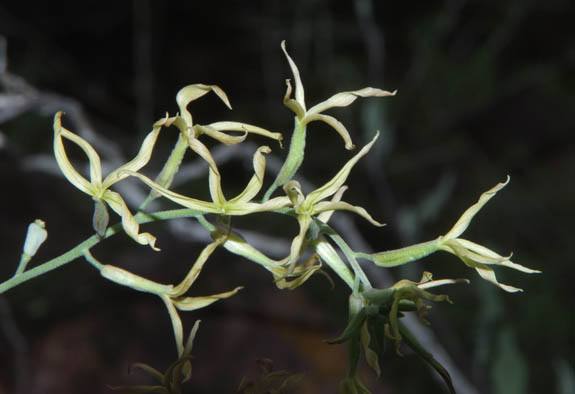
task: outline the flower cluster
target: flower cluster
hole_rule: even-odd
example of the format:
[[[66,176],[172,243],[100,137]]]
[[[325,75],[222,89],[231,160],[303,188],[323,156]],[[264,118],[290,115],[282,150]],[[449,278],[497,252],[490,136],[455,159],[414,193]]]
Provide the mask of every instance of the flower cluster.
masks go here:
[[[470,281],[466,279],[433,280],[427,271],[418,283],[405,279],[386,289],[374,289],[357,259],[366,259],[381,267],[391,267],[412,262],[441,250],[455,255],[466,265],[476,270],[482,278],[509,292],[516,292],[522,289],[498,282],[492,267],[498,265],[529,273],[541,272],[517,264],[482,245],[460,238],[474,217],[495,194],[508,184],[509,178],[481,195],[478,202],[465,211],[450,231],[436,239],[399,249],[368,254],[355,251],[327,224],[335,211],[353,212],[379,228],[384,225],[372,217],[365,209],[342,200],[352,168],[370,151],[379,136],[379,132],[341,167],[330,180],[306,195],[296,177],[304,158],[307,126],[314,121],[323,121],[337,132],[349,151],[355,148],[350,133],[339,120],[323,112],[336,107],[347,107],[360,97],[390,97],[396,93],[370,87],[336,94],[307,110],[304,89],[298,68],[282,42],[281,46],[293,74],[295,90],[288,78],[282,103],[296,115],[288,153],[275,179],[262,198],[257,197],[263,188],[267,156],[272,152],[268,145],[259,146],[253,154],[253,175],[241,192],[232,198],[226,197],[222,188],[222,176],[214,158],[203,140],[208,137],[225,145],[242,144],[251,133],[282,143],[282,134],[243,122],[219,121],[204,125],[194,123],[189,107],[192,102],[212,92],[231,110],[231,105],[226,93],[216,85],[195,84],[184,87],[177,93],[176,100],[179,112],[172,116],[168,115],[154,123],[133,159],[103,177],[101,159],[89,142],[62,126],[62,112],[54,116],[54,153],[59,167],[68,181],[94,201],[93,227],[100,241],[114,233],[109,226],[109,208],[121,217],[121,226],[127,235],[140,244],[158,250],[155,235],[140,231],[141,217],[132,213],[121,195],[111,188],[128,177],[136,178],[150,189],[150,194],[139,210],[143,212],[148,202],[160,196],[184,208],[209,231],[213,241],[205,246],[182,281],[176,285],[158,283],[116,266],[98,262],[87,247],[79,252],[100,271],[102,277],[124,286],[159,296],[166,306],[173,326],[179,359],[163,374],[148,366],[138,365],[159,381],[160,386],[143,387],[140,392],[178,392],[180,382],[191,378],[190,358],[191,344],[198,327],[197,323],[185,345],[179,311],[194,311],[236,294],[243,287],[207,296],[186,296],[214,251],[219,247],[262,266],[271,273],[277,286],[282,289],[295,289],[325,266],[329,267],[351,288],[349,322],[342,335],[328,343],[350,342],[350,369],[340,385],[340,393],[369,393],[355,374],[361,347],[370,366],[379,374],[382,344],[387,339],[393,340],[399,355],[401,343],[406,343],[439,372],[453,392],[449,375],[433,357],[423,349],[400,322],[404,312],[415,311],[422,323],[428,324],[425,317],[429,308],[424,301],[451,301],[447,295],[431,294],[427,288]],[[230,217],[248,215],[261,212],[288,215],[296,219],[300,230],[294,235],[284,258],[275,261],[261,252],[231,228]],[[171,184],[188,149],[207,163],[210,200],[206,201],[171,190]],[[175,128],[178,133],[177,144],[154,180],[140,172],[150,159],[163,128]],[[46,237],[44,223],[40,221],[32,226],[17,274],[22,274],[29,260]],[[89,177],[82,175],[71,162],[64,141],[72,142],[86,154],[89,164]],[[213,215],[218,223],[214,224],[203,215]],[[283,194],[271,197],[280,186]]]

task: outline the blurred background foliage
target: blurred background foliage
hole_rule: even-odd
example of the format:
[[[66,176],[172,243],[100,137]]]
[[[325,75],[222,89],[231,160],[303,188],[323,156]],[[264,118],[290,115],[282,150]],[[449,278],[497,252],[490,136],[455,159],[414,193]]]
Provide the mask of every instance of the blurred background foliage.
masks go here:
[[[283,38],[302,75],[309,106],[337,92],[369,86],[398,91],[396,98],[358,100],[352,107],[331,112],[348,127],[357,145],[363,145],[379,129],[382,134],[377,146],[353,171],[346,200],[364,207],[388,226],[380,230],[352,217],[342,218],[342,232],[358,236],[349,241],[356,247],[379,251],[428,240],[444,233],[479,194],[511,175],[511,184],[481,212],[465,236],[504,254],[513,251],[515,261],[544,272],[536,277],[498,269],[500,281],[526,289],[524,294],[506,294],[483,281],[451,255],[435,255],[412,266],[371,273],[381,287],[392,278],[417,280],[424,269],[440,277],[469,277],[472,285],[446,289],[456,304],[435,306],[431,313],[431,346],[447,354],[461,393],[575,393],[574,253],[573,232],[575,185],[575,55],[574,8],[570,0],[541,0],[402,2],[363,0],[331,2],[323,0],[198,2],[138,0],[112,3],[91,1],[77,2],[3,2],[0,6],[0,177],[3,186],[0,213],[1,278],[8,278],[16,267],[27,224],[39,217],[47,221],[48,241],[36,258],[38,262],[63,252],[90,235],[92,202],[58,175],[51,154],[53,112],[66,110],[65,124],[93,142],[111,169],[135,153],[142,137],[165,112],[176,113],[175,93],[189,83],[219,84],[228,94],[234,108],[231,113],[212,95],[192,104],[197,123],[236,119],[289,135],[293,117],[281,102],[290,72],[279,46]],[[0,393],[108,393],[107,385],[147,382],[143,376],[126,374],[129,364],[141,360],[162,370],[177,357],[168,319],[159,300],[104,282],[90,266],[81,260],[15,289],[0,298]],[[346,368],[345,347],[321,343],[344,328],[347,310],[346,291],[340,282],[333,291],[321,275],[294,292],[278,292],[264,270],[217,251],[198,281],[197,295],[245,285],[243,292],[204,311],[183,316],[189,330],[196,318],[203,318],[194,353],[191,393],[233,393],[243,376],[257,377],[257,358],[270,358],[278,369],[306,373],[298,393],[333,393]],[[145,227],[158,236],[159,255],[120,236],[94,251],[99,259],[166,282],[179,280],[208,238],[183,220],[167,227],[162,224]],[[413,354],[398,359],[390,348],[380,382],[366,368],[364,382],[376,393],[445,393],[445,387]],[[309,184],[318,185],[330,178],[351,155],[332,131],[315,123],[310,128],[303,173]],[[276,256],[288,254],[287,243],[273,241],[296,234],[296,222],[282,217],[276,225],[265,215],[233,222]],[[213,146],[222,164],[225,192],[232,196],[248,179],[254,146],[228,151]],[[206,179],[192,176],[203,168],[195,165],[178,184],[179,191],[206,196]],[[175,142],[175,130],[166,130],[146,172],[153,175]],[[134,206],[141,197],[135,184],[126,189]],[[286,155],[273,144],[274,155]],[[255,137],[251,143],[271,144]]]

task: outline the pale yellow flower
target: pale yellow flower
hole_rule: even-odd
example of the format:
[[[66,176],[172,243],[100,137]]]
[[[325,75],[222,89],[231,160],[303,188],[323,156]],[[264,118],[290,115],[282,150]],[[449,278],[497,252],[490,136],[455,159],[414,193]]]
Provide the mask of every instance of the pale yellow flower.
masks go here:
[[[482,278],[509,292],[515,292],[522,291],[522,289],[499,283],[491,266],[492,265],[499,265],[515,269],[525,273],[540,273],[541,271],[531,269],[515,263],[510,260],[511,256],[505,257],[483,246],[459,237],[467,228],[473,218],[490,199],[496,195],[496,193],[508,184],[510,177],[504,183],[500,183],[495,186],[481,195],[477,203],[468,208],[448,233],[438,239],[438,249],[444,250],[457,256],[468,266],[475,269]]]
[[[184,207],[197,210],[206,213],[214,213],[228,215],[244,215],[252,213],[279,209],[290,205],[290,200],[285,196],[274,198],[264,203],[260,203],[252,202],[253,198],[258,194],[263,184],[263,179],[265,171],[265,155],[272,150],[266,146],[261,146],[255,153],[253,159],[254,174],[251,179],[242,192],[232,199],[226,199],[223,193],[221,185],[221,177],[216,164],[211,157],[208,159],[209,169],[209,189],[212,201],[203,201],[174,192],[164,187],[145,176],[133,171],[125,171],[126,175],[134,176],[140,179],[155,191],[163,196]]]
[[[376,221],[371,216],[364,208],[350,204],[341,200],[341,196],[345,188],[344,184],[352,169],[359,160],[368,153],[370,149],[378,137],[379,133],[377,133],[370,143],[364,146],[355,156],[350,159],[334,177],[324,185],[313,191],[306,196],[302,192],[300,184],[296,181],[290,181],[284,186],[284,190],[289,198],[296,213],[300,229],[298,235],[293,239],[290,250],[290,256],[289,260],[290,268],[289,272],[291,273],[297,261],[303,252],[303,247],[306,234],[315,216],[322,221],[326,223],[333,211],[340,210],[344,210],[351,211],[361,216],[376,226],[383,226],[383,224]],[[322,201],[333,195],[335,195],[331,201]]]
[[[54,118],[54,149],[56,161],[65,177],[77,188],[92,197],[96,204],[96,213],[94,219],[94,226],[102,236],[107,225],[107,205],[121,217],[123,227],[127,234],[137,242],[143,245],[150,245],[153,249],[158,250],[155,246],[156,237],[148,233],[139,233],[139,225],[120,194],[109,189],[115,184],[128,176],[128,171],[134,172],[140,170],[149,160],[159,133],[162,127],[169,124],[168,119],[163,119],[155,123],[152,130],[145,138],[137,155],[130,161],[112,172],[103,179],[100,157],[91,145],[84,139],[63,127],[61,121],[62,112],[57,112]],[[64,144],[63,139],[67,139],[81,148],[88,158],[90,170],[90,179],[88,180],[75,169],[68,158]]]
[[[346,149],[350,150],[354,148],[350,135],[344,125],[332,116],[322,114],[327,110],[336,107],[347,107],[359,97],[383,97],[396,95],[396,91],[390,92],[375,88],[369,87],[354,91],[342,92],[336,94],[324,101],[317,104],[309,109],[306,109],[305,98],[305,94],[299,71],[295,63],[287,52],[284,40],[280,45],[288,61],[295,80],[295,99],[291,99],[292,89],[290,80],[286,79],[287,89],[283,101],[286,106],[295,113],[300,126],[304,126],[313,121],[323,121],[333,128],[341,137],[344,140]]]

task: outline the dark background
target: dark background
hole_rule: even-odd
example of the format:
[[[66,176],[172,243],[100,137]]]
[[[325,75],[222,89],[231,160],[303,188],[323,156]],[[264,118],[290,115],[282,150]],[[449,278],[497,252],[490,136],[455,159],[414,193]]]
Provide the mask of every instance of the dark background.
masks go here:
[[[573,233],[575,161],[575,41],[573,8],[570,1],[467,1],[411,2],[370,1],[150,2],[3,2],[0,6],[1,83],[0,90],[0,174],[2,194],[0,209],[1,276],[7,279],[16,267],[28,223],[39,217],[46,221],[50,237],[34,261],[38,263],[58,255],[91,235],[92,201],[59,176],[52,157],[52,115],[65,109],[64,125],[91,140],[111,170],[135,154],[144,135],[165,112],[176,113],[176,91],[190,83],[218,84],[228,93],[234,109],[231,113],[211,93],[191,106],[195,121],[204,124],[219,120],[234,120],[255,124],[289,136],[293,116],[282,104],[286,78],[293,78],[279,46],[283,38],[302,75],[308,107],[338,92],[370,86],[399,91],[395,98],[357,100],[351,107],[329,111],[346,125],[358,147],[366,143],[378,128],[382,134],[377,144],[352,172],[345,200],[364,207],[387,226],[381,230],[349,215],[360,236],[355,244],[380,252],[443,235],[480,194],[511,175],[511,182],[476,218],[464,236],[504,254],[514,251],[514,262],[544,271],[540,276],[497,268],[499,281],[526,289],[522,294],[508,294],[485,282],[453,256],[439,253],[411,266],[386,271],[392,278],[417,280],[425,268],[438,277],[469,277],[472,285],[444,289],[456,303],[435,305],[431,312],[433,347],[449,353],[462,393],[575,393],[574,254]],[[163,370],[176,356],[169,320],[159,299],[108,283],[81,259],[12,290],[1,298],[0,393],[106,393],[108,385],[149,382],[138,372],[128,376],[128,365],[141,360]],[[347,292],[340,281],[333,290],[320,274],[295,291],[278,291],[265,270],[218,250],[191,291],[198,296],[228,290],[240,284],[247,287],[235,297],[183,317],[186,331],[201,317],[189,393],[233,393],[242,376],[257,376],[256,358],[271,357],[277,368],[307,374],[298,393],[333,393],[346,368],[345,347],[325,345],[320,340],[335,336],[346,324]],[[143,228],[158,236],[161,254],[138,246],[122,235],[93,250],[102,262],[123,266],[160,281],[175,282],[184,275],[208,238],[179,222],[180,226],[151,225]],[[444,393],[445,388],[415,355],[397,358],[390,347],[380,382],[364,367],[364,380],[374,393]],[[352,156],[332,130],[315,122],[309,127],[303,176],[316,187],[326,181]],[[249,180],[252,150],[221,159],[225,192],[231,197]],[[271,225],[269,215],[236,221],[236,226],[280,238],[294,236],[298,225],[287,217]],[[175,141],[175,130],[163,131],[155,156],[144,172],[154,175]],[[177,190],[205,198],[206,179],[183,179]],[[249,137],[253,144],[270,144],[276,155],[285,155],[274,142]],[[140,194],[127,198],[135,208]],[[345,222],[341,233],[355,233]],[[371,271],[375,281],[389,279]],[[133,181],[132,190],[144,190]]]

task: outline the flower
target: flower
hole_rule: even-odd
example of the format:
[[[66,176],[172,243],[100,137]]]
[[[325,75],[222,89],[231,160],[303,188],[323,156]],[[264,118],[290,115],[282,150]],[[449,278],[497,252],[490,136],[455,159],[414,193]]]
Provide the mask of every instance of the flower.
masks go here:
[[[355,164],[368,152],[380,134],[378,132],[369,144],[364,146],[355,156],[350,159],[332,179],[325,184],[304,197],[300,184],[296,181],[290,181],[284,186],[284,190],[291,202],[299,224],[299,233],[293,240],[291,245],[289,263],[290,266],[289,273],[293,272],[296,262],[302,254],[305,236],[309,229],[315,215],[318,215],[318,219],[326,223],[332,212],[336,210],[344,210],[351,211],[363,217],[376,226],[383,226],[384,224],[375,221],[365,209],[340,200],[342,194],[345,189],[343,185]],[[333,195],[335,195],[331,201],[321,201]]]
[[[295,113],[295,124],[288,155],[277,176],[273,183],[265,194],[264,201],[268,199],[277,187],[285,185],[295,174],[303,162],[306,136],[306,126],[313,121],[323,121],[333,128],[341,137],[344,141],[346,149],[351,150],[355,148],[348,131],[343,124],[333,117],[322,113],[334,107],[347,107],[359,97],[378,97],[393,96],[397,92],[389,92],[379,89],[368,87],[358,90],[338,93],[326,100],[314,106],[308,110],[305,103],[305,94],[299,71],[295,63],[286,51],[285,40],[281,42],[281,47],[288,61],[295,80],[295,99],[290,97],[293,90],[290,80],[286,79],[287,88],[283,100],[284,105]]]
[[[306,111],[305,94],[299,71],[295,63],[287,52],[284,41],[280,44],[288,61],[295,80],[295,99],[291,99],[292,87],[289,79],[286,79],[287,89],[283,101],[285,106],[294,112],[300,125],[304,126],[313,121],[319,120],[324,122],[336,130],[345,142],[346,149],[350,150],[354,149],[354,145],[351,140],[349,133],[343,124],[333,117],[323,114],[324,111],[334,107],[347,107],[359,97],[379,97],[394,96],[396,91],[390,92],[375,88],[369,87],[354,91],[344,92],[337,93],[328,99],[317,104]]]
[[[504,183],[499,183],[491,189],[483,193],[477,202],[465,211],[448,233],[438,238],[438,249],[446,251],[455,255],[461,259],[466,265],[476,270],[482,278],[496,285],[507,292],[514,292],[523,291],[522,289],[499,283],[497,280],[494,272],[490,265],[500,265],[515,269],[525,273],[540,273],[541,271],[531,269],[515,263],[510,260],[511,256],[504,257],[485,247],[468,240],[459,237],[467,228],[473,218],[490,199],[496,195],[496,193],[508,184],[510,178],[509,175]]]
[[[219,171],[215,165],[213,157],[205,145],[198,138],[204,134],[226,145],[233,145],[243,142],[249,133],[258,134],[278,141],[281,147],[282,134],[274,133],[263,128],[240,122],[223,121],[205,125],[194,124],[192,116],[187,107],[193,101],[212,91],[222,100],[227,107],[231,110],[231,105],[227,96],[223,90],[216,85],[192,84],[180,89],[176,96],[176,100],[181,113],[167,120],[180,130],[180,135],[175,147],[164,167],[156,179],[156,183],[165,188],[169,188],[175,174],[178,170],[188,147],[205,160],[219,178]],[[236,136],[227,134],[223,131],[241,131],[244,135]]]
[[[273,210],[283,208],[290,205],[290,200],[284,196],[274,198],[264,203],[257,203],[251,201],[259,192],[263,184],[263,179],[265,171],[265,159],[264,154],[268,154],[271,150],[268,146],[263,146],[258,148],[253,158],[254,174],[243,191],[235,197],[231,199],[226,199],[223,193],[221,185],[221,177],[216,164],[212,159],[208,161],[209,167],[209,189],[212,200],[211,202],[195,199],[172,191],[151,180],[151,179],[139,173],[132,171],[125,171],[126,175],[134,176],[140,179],[155,191],[165,197],[182,206],[200,211],[206,213],[214,213],[228,215],[245,215],[250,213]]]
[[[110,173],[106,178],[102,180],[102,171],[100,157],[91,145],[84,139],[63,127],[61,122],[62,112],[57,112],[54,118],[54,147],[55,157],[60,169],[69,182],[83,192],[91,196],[95,202],[94,228],[100,235],[104,235],[108,222],[108,217],[106,205],[120,215],[122,220],[122,225],[127,234],[137,242],[143,245],[149,245],[155,250],[160,250],[155,245],[156,238],[148,233],[139,233],[139,224],[131,213],[121,195],[109,188],[128,176],[128,171],[134,172],[140,170],[149,160],[159,133],[162,127],[170,124],[170,120],[166,118],[162,119],[155,123],[152,130],[145,138],[137,155],[132,160]],[[90,181],[81,175],[74,167],[69,160],[63,142],[64,138],[72,142],[82,149],[88,158],[90,167]]]

